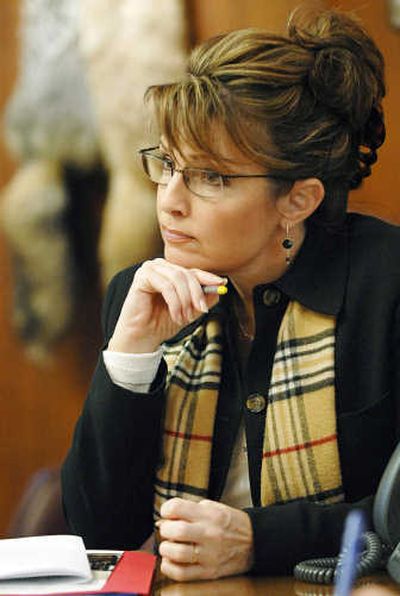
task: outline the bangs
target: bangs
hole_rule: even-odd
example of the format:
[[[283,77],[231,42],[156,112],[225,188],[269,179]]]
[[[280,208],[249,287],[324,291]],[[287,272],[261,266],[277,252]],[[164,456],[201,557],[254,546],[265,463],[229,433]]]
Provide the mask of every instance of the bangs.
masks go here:
[[[148,89],[145,96],[146,101],[150,101],[154,110],[155,119],[160,137],[164,138],[169,148],[175,150],[183,156],[188,149],[194,152],[208,155],[213,161],[220,162],[222,157],[216,150],[213,140],[213,133],[216,123],[224,123],[226,119],[226,108],[212,84],[205,80],[191,77],[186,80],[177,83],[153,86]]]
[[[189,150],[196,154],[202,154],[216,164],[228,166],[233,162],[218,150],[217,127],[222,126],[232,140],[242,153],[254,161],[265,165],[265,158],[260,162],[260,154],[256,157],[251,141],[246,134],[246,127],[240,114],[240,106],[233,106],[229,91],[216,80],[211,81],[209,77],[196,77],[189,75],[187,79],[171,84],[152,86],[146,92],[145,99],[152,104],[159,135],[164,139],[170,149],[176,151],[184,157]]]

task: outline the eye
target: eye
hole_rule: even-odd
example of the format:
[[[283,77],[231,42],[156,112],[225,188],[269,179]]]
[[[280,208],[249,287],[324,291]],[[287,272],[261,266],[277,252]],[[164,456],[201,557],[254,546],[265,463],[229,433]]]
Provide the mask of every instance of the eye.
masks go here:
[[[220,176],[222,180],[223,186],[225,187],[229,187],[231,184],[231,178],[228,177],[221,174]]]
[[[171,157],[165,154],[161,154],[160,156],[162,160],[163,169],[166,171],[171,172],[173,172],[174,168],[174,163]]]
[[[216,186],[220,187],[222,178],[220,174],[216,172],[209,170],[198,170],[198,174],[200,179],[203,184],[206,184],[210,186]]]

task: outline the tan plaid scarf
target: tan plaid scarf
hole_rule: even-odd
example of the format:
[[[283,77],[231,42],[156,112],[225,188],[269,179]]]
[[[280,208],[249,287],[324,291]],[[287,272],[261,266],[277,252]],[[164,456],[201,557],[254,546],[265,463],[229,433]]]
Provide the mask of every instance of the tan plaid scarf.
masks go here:
[[[336,429],[334,375],[334,356],[335,318],[310,311],[296,302],[290,302],[283,318],[278,335],[269,391],[265,426],[261,480],[261,505],[286,502],[300,498],[327,503],[343,500]],[[155,485],[155,516],[164,501],[175,496],[196,500],[207,497],[213,432],[222,368],[222,330],[220,320],[209,319],[192,333],[175,344],[166,346],[164,355],[168,366],[167,393],[163,446],[163,460],[158,470]]]

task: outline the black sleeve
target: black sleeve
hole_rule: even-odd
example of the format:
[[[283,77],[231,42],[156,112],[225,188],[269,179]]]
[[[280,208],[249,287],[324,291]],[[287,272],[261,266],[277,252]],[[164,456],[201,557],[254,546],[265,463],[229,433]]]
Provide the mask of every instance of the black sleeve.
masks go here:
[[[105,368],[102,355],[100,355],[89,393],[75,431],[71,448],[62,468],[62,484],[64,511],[71,531],[83,537],[87,548],[106,548],[129,549],[138,548],[153,531],[153,480],[160,442],[160,422],[162,414],[166,364],[162,364],[149,394],[135,394],[113,384]],[[106,339],[110,338],[132,278],[132,271],[119,275],[110,285],[103,308],[103,323]]]
[[[368,497],[357,503],[344,503],[328,505],[324,505],[303,501],[271,506],[245,509],[250,517],[253,529],[254,539],[254,564],[251,571],[255,574],[272,575],[289,575],[293,573],[293,568],[297,563],[306,559],[339,555],[342,531],[345,518],[348,512],[355,507],[364,509],[370,528],[371,524],[373,497]]]

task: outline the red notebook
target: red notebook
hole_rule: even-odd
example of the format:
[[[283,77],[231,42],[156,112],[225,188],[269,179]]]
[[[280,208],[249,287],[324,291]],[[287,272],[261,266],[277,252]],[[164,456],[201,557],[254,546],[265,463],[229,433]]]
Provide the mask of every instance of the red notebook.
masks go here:
[[[153,577],[155,569],[156,557],[148,553],[139,551],[125,551],[115,568],[106,582],[105,586],[102,588],[101,593],[124,593],[145,595],[150,594]]]

